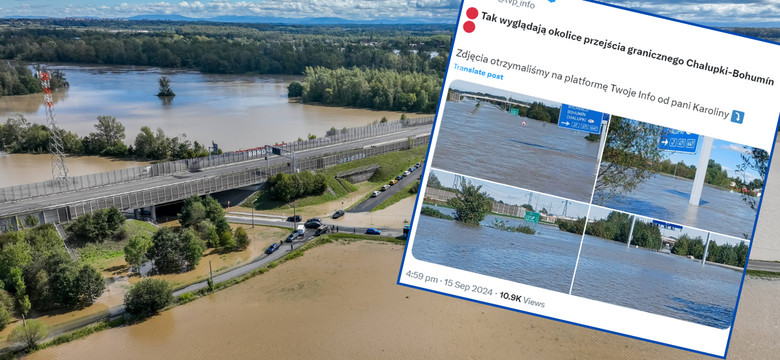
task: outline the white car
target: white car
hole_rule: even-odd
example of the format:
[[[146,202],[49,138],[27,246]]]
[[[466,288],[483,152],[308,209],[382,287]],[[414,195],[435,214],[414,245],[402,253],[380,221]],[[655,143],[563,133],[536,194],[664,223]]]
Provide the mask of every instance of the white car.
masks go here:
[[[380,193],[380,191],[374,191],[371,196],[372,197],[377,197]]]
[[[386,191],[389,187],[390,189],[390,185],[386,185],[388,184],[384,185],[383,185],[380,191]]]
[[[410,173],[409,171],[405,171],[403,174],[404,178],[405,177],[407,176],[411,174]]]

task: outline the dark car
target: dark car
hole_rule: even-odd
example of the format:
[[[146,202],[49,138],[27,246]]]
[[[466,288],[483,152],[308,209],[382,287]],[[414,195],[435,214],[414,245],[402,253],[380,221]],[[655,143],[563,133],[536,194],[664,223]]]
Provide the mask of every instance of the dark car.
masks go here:
[[[368,228],[365,233],[368,234],[377,235],[381,235],[381,230],[374,228]]]
[[[277,250],[280,246],[280,244],[278,243],[273,243],[272,245],[268,247],[268,249],[264,252],[267,254],[271,254]]]
[[[400,175],[395,178],[395,180],[401,181],[399,180],[403,179],[404,176]]]
[[[322,222],[322,219],[320,218],[310,218],[312,219],[308,219],[306,222],[316,221],[317,222]]]
[[[333,219],[336,219],[345,215],[345,212],[342,210],[337,210],[332,216]]]
[[[286,242],[291,242],[299,237],[301,235],[296,231],[294,231],[286,238]]]
[[[322,225],[316,230],[314,236],[319,236],[325,234],[327,234],[331,232],[331,228],[330,227],[326,225]]]
[[[318,228],[323,225],[322,224],[322,223],[318,221],[307,221],[304,225],[305,228],[309,228],[314,229]]]
[[[299,215],[294,215],[296,216],[292,216],[288,217],[286,221],[291,222],[300,222],[302,221],[302,217]]]

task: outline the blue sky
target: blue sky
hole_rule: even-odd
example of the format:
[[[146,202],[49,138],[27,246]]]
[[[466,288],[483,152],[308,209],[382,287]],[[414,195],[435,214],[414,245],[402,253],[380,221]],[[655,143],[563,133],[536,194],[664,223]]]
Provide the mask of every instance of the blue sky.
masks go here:
[[[742,164],[741,154],[749,154],[749,148],[730,142],[714,139],[710,158],[720,164],[724,170],[728,173],[729,177],[735,177],[744,178],[748,183],[759,176],[757,172],[752,170],[746,170],[744,174],[741,172],[736,172],[738,164]],[[668,158],[674,163],[682,161],[687,165],[697,165],[698,161],[698,157],[701,152],[702,145],[700,141],[697,146],[697,154],[691,154],[669,151],[664,151]]]
[[[298,1],[276,0],[255,1],[239,0],[151,0],[1,0],[0,5],[0,16],[22,15],[27,16],[77,17],[82,16],[109,17],[129,17],[142,14],[176,14],[193,17],[210,17],[223,15],[274,16],[289,17],[338,17],[350,19],[413,18],[436,19],[442,22],[454,22],[460,4],[459,0],[304,0]],[[777,22],[780,14],[780,0],[758,0],[738,1],[716,0],[680,1],[660,0],[638,1],[613,1],[608,2],[621,6],[693,22],[726,26],[745,24],[758,25],[762,23]]]

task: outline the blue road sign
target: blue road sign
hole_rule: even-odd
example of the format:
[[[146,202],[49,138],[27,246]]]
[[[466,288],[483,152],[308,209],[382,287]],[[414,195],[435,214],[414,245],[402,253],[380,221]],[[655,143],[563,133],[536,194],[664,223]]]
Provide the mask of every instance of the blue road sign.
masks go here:
[[[562,104],[558,121],[558,126],[564,128],[577,130],[595,134],[600,134],[601,130],[601,123],[605,113],[595,111],[583,108],[565,104]]]
[[[662,131],[658,148],[661,150],[668,150],[694,154],[696,151],[699,138],[699,135],[669,128],[663,128]]]

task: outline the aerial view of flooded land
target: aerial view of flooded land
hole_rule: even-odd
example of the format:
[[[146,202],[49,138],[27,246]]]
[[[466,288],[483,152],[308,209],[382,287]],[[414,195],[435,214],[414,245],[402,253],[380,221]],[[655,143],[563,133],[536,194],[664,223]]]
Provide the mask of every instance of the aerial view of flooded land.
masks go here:
[[[560,108],[560,104],[535,104],[530,100],[520,106],[516,99],[509,103],[501,103],[507,99],[489,100],[464,95],[460,101],[447,101],[440,121],[439,132],[432,162],[433,167],[470,176],[476,176],[497,182],[563,197],[582,202],[590,202],[597,169],[599,144],[597,135],[592,142],[585,139],[587,133],[558,127],[556,113]],[[529,105],[539,109],[535,112],[531,108],[525,116],[513,115],[507,107],[524,108]],[[493,88],[495,98],[506,97]],[[459,82],[454,82],[451,89],[457,89]]]

